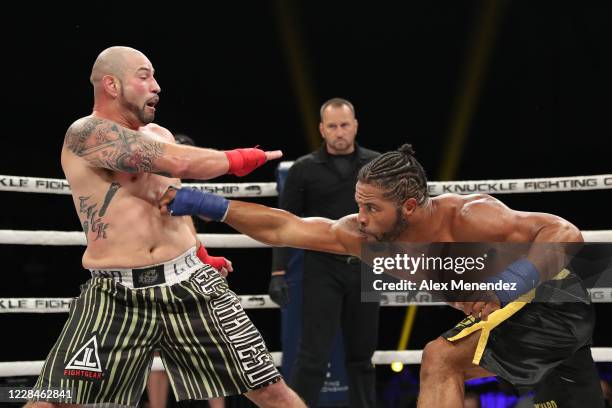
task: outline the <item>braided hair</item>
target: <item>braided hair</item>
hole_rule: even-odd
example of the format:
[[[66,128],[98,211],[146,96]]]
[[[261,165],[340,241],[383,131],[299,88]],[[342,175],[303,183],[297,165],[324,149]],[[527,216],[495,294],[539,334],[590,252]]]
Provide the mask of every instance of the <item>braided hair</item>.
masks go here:
[[[393,200],[399,204],[410,198],[415,198],[418,205],[423,204],[429,197],[427,185],[427,178],[424,169],[414,156],[415,152],[410,144],[404,144],[398,150],[385,153],[379,156],[362,167],[358,174],[358,181],[367,184],[373,185],[384,189],[383,197]]]

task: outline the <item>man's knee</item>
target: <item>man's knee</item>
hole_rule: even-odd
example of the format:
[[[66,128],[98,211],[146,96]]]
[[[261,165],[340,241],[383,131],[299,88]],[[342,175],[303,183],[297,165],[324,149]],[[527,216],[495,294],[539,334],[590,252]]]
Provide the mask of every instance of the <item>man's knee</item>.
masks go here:
[[[58,407],[56,404],[48,402],[28,402],[21,408],[54,408]]]
[[[275,405],[285,401],[290,401],[292,393],[290,389],[282,379],[275,383],[247,393],[247,397],[254,401],[259,405]]]
[[[438,338],[428,343],[425,347],[423,351],[421,363],[421,376],[428,376],[437,373],[442,373],[442,372],[453,368],[453,348],[451,343],[447,340],[439,336]]]
[[[21,408],[79,408],[82,406],[77,404],[54,403],[42,401],[38,401],[36,402],[28,402]]]

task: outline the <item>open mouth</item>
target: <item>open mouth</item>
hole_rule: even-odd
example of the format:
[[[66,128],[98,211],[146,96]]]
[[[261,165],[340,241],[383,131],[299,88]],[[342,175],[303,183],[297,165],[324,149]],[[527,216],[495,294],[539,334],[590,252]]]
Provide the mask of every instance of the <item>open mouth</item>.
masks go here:
[[[146,102],[146,107],[150,108],[154,110],[155,110],[155,107],[159,101],[159,98],[153,98]]]

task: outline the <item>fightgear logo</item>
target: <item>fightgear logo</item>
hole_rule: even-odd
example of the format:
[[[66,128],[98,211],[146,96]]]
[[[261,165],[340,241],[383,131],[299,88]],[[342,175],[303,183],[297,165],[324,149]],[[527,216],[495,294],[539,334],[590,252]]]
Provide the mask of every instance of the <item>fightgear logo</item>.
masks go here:
[[[101,379],[103,375],[103,372],[98,352],[98,343],[95,335],[81,347],[77,351],[70,359],[64,370],[64,376],[73,377],[81,377],[91,379]]]

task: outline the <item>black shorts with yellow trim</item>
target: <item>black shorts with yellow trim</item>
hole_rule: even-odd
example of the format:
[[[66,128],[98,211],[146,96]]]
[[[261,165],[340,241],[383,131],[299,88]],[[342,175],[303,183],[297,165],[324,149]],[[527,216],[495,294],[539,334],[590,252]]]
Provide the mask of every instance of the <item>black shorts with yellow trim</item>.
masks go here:
[[[594,310],[578,277],[564,270],[554,280],[541,284],[537,290],[524,295],[519,299],[492,313],[486,321],[469,316],[441,336],[450,341],[456,341],[478,331],[480,337],[473,359],[473,363],[482,367],[510,383],[522,394],[533,390],[556,370],[573,361],[577,371],[573,375],[573,381],[590,384],[594,382],[593,374],[595,367],[589,350],[595,319]]]

